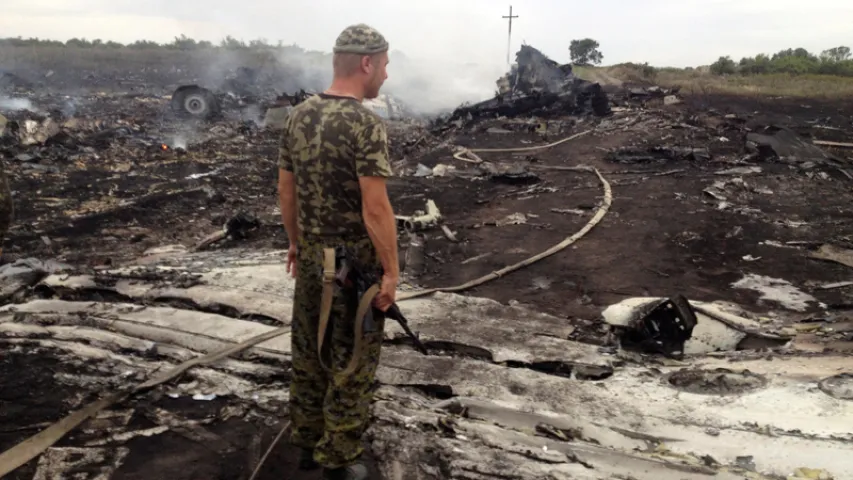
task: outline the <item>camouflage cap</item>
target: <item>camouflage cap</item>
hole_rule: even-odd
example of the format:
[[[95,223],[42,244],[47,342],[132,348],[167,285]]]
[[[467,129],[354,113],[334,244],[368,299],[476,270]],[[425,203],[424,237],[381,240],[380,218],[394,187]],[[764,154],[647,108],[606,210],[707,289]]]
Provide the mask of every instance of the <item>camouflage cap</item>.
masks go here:
[[[384,36],[375,29],[365,24],[357,24],[347,27],[338,37],[334,49],[334,53],[351,53],[365,55],[370,55],[387,51],[390,47]]]

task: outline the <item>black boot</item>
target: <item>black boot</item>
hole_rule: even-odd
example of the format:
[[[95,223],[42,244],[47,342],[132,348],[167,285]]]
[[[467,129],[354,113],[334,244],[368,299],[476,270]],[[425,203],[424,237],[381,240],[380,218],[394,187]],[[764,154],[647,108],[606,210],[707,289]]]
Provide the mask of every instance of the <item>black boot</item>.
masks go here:
[[[298,466],[299,470],[316,470],[321,466],[313,459],[314,449],[301,449]]]
[[[335,469],[324,469],[323,474],[323,480],[368,480],[368,471],[366,466],[360,463],[356,463],[348,466]]]

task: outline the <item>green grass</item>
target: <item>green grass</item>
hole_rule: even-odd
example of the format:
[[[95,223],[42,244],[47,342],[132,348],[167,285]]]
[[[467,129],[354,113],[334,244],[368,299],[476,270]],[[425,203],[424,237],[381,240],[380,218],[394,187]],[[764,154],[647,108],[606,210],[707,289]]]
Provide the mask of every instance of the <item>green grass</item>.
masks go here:
[[[842,98],[853,97],[853,77],[811,74],[796,75],[786,74],[742,75],[737,74],[724,76],[713,75],[705,69],[686,70],[670,68],[654,69],[637,65],[619,65],[610,67],[576,67],[575,72],[581,78],[602,83],[614,83],[623,82],[644,84],[649,83],[667,87],[680,87],[684,94],[706,94],[715,93],[750,96],[779,96],[809,98]]]

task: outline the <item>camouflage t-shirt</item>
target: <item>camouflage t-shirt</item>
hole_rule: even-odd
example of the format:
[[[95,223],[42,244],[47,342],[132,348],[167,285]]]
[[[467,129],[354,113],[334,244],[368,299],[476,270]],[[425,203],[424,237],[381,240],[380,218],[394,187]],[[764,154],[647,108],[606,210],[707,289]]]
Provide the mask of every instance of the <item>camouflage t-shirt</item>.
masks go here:
[[[304,236],[327,236],[360,237],[368,235],[362,217],[361,193],[358,178],[364,176],[390,177],[392,173],[389,162],[386,129],[380,117],[353,98],[318,94],[306,100],[294,108],[286,120],[280,146],[279,167],[295,174],[299,228]]]

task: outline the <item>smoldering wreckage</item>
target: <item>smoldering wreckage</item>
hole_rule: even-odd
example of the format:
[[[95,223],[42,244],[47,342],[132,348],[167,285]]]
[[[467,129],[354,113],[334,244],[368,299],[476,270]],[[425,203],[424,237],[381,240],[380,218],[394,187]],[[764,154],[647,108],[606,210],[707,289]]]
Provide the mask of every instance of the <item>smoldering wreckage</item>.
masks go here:
[[[810,105],[772,120],[773,104],[750,105],[751,100],[685,96],[656,86],[584,81],[527,45],[493,98],[424,122],[390,96],[371,103],[387,121],[397,177],[390,185],[400,223],[404,280],[399,303],[429,354],[416,352],[397,325],[389,325],[368,443],[377,479],[853,479],[853,317],[853,257],[848,206],[853,109]],[[0,476],[13,479],[292,478],[295,455],[285,443],[273,441],[286,415],[292,282],[283,271],[284,234],[278,222],[274,187],[277,126],[289,109],[312,93],[263,92],[244,69],[224,91],[189,84],[168,95],[97,92],[76,97],[35,91],[7,74],[0,141],[17,209],[0,268],[0,338],[3,343]]]

